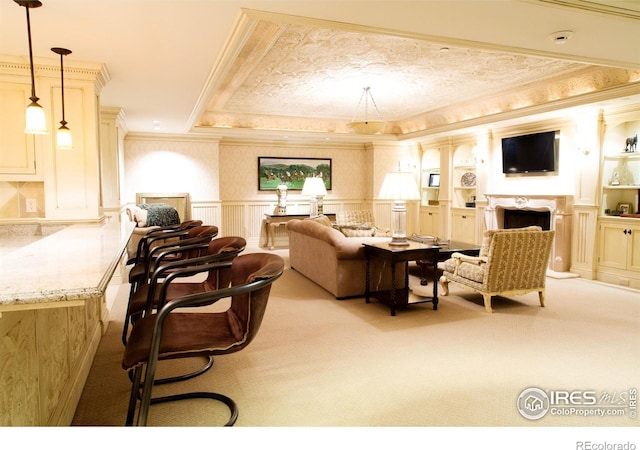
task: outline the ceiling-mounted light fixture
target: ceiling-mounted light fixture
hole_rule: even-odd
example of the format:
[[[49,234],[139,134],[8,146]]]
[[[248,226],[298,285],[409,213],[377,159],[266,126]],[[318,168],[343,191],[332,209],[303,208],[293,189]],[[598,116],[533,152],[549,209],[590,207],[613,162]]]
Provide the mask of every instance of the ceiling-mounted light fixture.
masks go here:
[[[47,133],[46,120],[44,109],[38,103],[39,98],[36,96],[35,89],[34,69],[31,36],[29,9],[42,6],[42,2],[35,0],[14,0],[18,5],[25,7],[26,11],[28,39],[31,77],[31,103],[27,106],[26,113],[26,122],[25,133],[30,134],[43,134]]]
[[[376,134],[381,132],[384,128],[386,124],[382,120],[376,104],[371,93],[371,87],[364,87],[359,102],[351,122],[347,124],[347,126],[351,132],[358,134]],[[368,110],[369,98],[376,111],[378,120],[369,120],[368,114]],[[357,121],[355,120],[363,100],[364,98],[364,120]]]
[[[73,148],[72,141],[72,136],[65,119],[64,83],[63,56],[72,53],[70,50],[63,48],[55,47],[50,49],[55,53],[60,55],[61,86],[62,114],[62,120],[60,121],[61,127],[57,130],[56,139],[56,148],[59,150],[70,150]]]

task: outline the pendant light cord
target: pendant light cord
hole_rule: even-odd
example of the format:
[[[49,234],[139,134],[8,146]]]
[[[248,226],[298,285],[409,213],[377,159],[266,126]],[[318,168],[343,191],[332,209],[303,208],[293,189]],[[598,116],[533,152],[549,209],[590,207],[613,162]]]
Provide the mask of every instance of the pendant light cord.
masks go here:
[[[27,6],[25,7],[26,13],[27,27],[28,33],[29,55],[30,60],[31,84],[31,95],[30,100],[35,103],[40,98],[36,97],[35,88],[35,83],[34,68],[33,59],[32,44],[31,35],[30,20],[29,7]]]

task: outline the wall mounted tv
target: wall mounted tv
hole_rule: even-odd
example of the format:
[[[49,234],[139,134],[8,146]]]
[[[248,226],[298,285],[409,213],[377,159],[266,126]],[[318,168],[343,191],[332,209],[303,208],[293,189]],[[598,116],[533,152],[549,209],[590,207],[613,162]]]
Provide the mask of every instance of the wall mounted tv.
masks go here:
[[[528,173],[553,172],[556,170],[556,166],[558,149],[558,141],[557,137],[558,132],[554,131],[544,132],[505,138],[502,139],[502,153],[503,173],[507,174]]]

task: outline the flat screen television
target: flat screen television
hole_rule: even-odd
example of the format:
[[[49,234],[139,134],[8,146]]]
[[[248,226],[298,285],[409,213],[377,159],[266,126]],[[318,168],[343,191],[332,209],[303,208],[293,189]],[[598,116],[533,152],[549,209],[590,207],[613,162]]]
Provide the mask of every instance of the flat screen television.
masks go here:
[[[544,132],[506,138],[502,138],[502,153],[503,173],[507,174],[526,173],[552,172],[556,170],[556,166],[558,147],[558,141],[556,137],[557,131]]]

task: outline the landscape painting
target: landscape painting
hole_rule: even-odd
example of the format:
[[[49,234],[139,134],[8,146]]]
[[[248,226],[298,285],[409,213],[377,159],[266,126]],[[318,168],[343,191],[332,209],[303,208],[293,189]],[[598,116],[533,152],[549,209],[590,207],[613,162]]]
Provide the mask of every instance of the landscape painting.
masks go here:
[[[331,190],[331,158],[295,158],[273,157],[258,157],[258,180],[259,190],[276,190],[277,186],[283,183],[288,187],[288,190],[302,190],[306,178],[311,177],[319,177],[323,179],[327,191]]]

